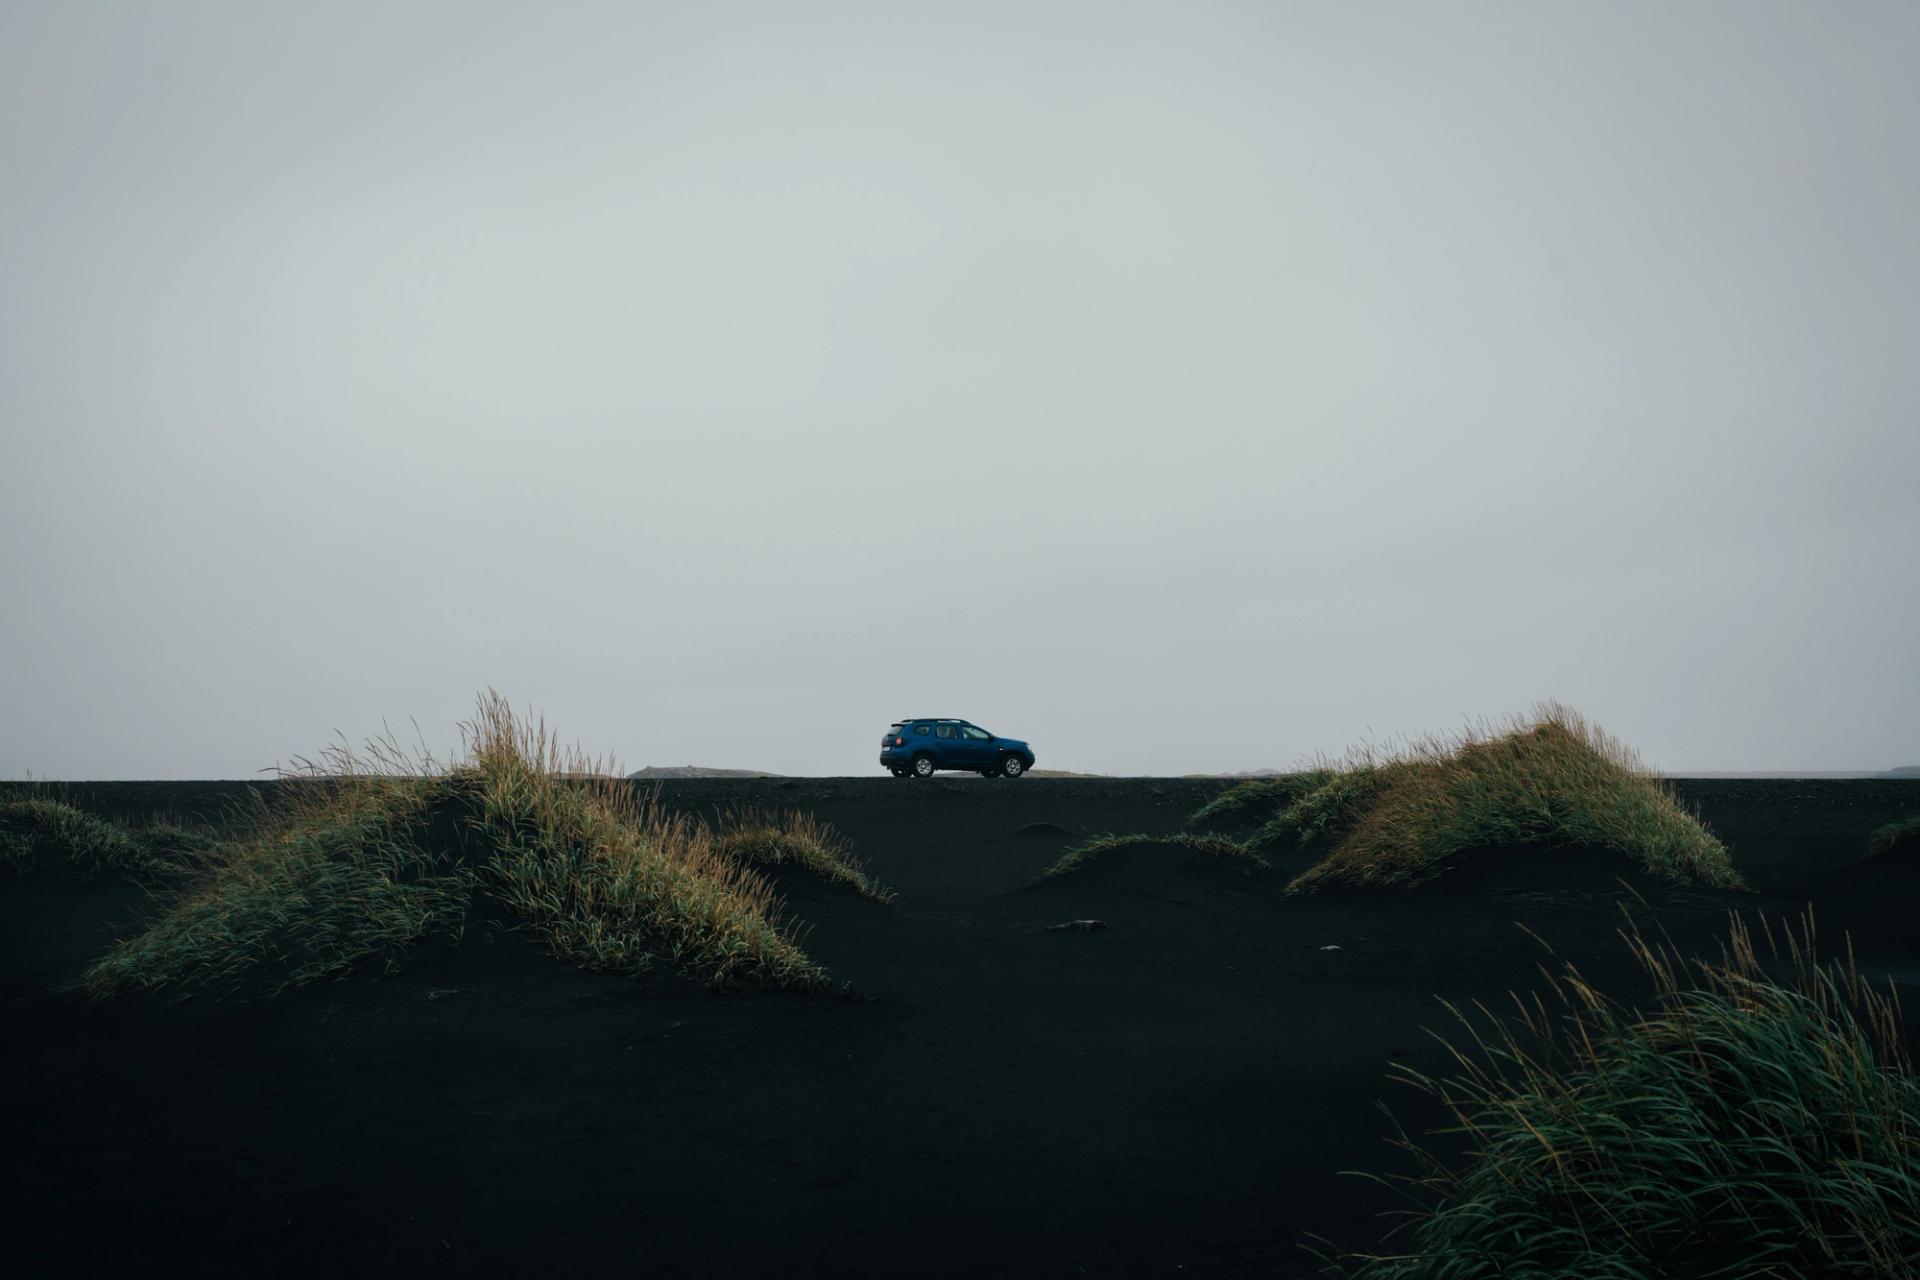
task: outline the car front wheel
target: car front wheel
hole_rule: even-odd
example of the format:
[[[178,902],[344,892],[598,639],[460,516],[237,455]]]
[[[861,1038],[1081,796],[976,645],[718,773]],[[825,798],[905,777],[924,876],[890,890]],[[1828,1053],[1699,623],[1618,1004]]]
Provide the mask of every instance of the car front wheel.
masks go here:
[[[915,758],[912,764],[912,771],[915,777],[922,779],[930,778],[935,772],[934,762],[930,756],[920,755]]]
[[[1002,772],[1008,779],[1019,778],[1025,770],[1024,762],[1018,757],[1010,756],[1002,763]]]

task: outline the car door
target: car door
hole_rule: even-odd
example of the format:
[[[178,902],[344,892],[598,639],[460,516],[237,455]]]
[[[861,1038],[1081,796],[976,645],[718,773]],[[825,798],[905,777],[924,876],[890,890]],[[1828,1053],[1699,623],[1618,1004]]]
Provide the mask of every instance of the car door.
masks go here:
[[[995,763],[996,753],[991,735],[985,729],[969,724],[962,724],[960,728],[960,747],[962,763],[970,767],[985,767]]]
[[[960,767],[963,763],[964,750],[958,726],[952,722],[937,722],[934,726],[934,752],[937,762],[946,767]]]

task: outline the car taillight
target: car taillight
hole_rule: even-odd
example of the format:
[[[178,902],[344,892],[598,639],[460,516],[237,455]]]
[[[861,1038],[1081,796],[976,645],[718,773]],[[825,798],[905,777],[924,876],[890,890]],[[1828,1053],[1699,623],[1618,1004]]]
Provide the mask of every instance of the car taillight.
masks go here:
[[[899,746],[904,745],[904,736],[896,736],[894,740],[894,745]]]

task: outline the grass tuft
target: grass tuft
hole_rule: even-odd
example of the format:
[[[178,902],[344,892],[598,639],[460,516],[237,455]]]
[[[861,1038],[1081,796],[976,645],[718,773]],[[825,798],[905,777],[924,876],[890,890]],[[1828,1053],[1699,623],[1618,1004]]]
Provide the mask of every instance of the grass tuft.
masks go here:
[[[0,803],[0,862],[22,871],[47,858],[73,865],[90,874],[114,872],[139,876],[167,875],[177,869],[179,857],[200,846],[205,837],[178,826],[156,824],[136,832],[62,802],[42,796]]]
[[[210,857],[223,842],[222,837],[206,827],[166,819],[148,821],[132,829],[134,837],[152,854],[176,870],[187,868]]]
[[[1452,740],[1429,740],[1387,757],[1361,753],[1291,802],[1249,843],[1256,849],[1291,834],[1303,842],[1323,836],[1337,840],[1329,856],[1290,882],[1289,892],[1312,891],[1330,884],[1415,886],[1442,873],[1452,855],[1480,845],[1580,844],[1620,852],[1656,875],[1677,883],[1732,889],[1745,887],[1725,848],[1626,747],[1559,705],[1549,704],[1500,732],[1474,731]]]
[[[1318,788],[1331,777],[1332,770],[1321,768],[1266,778],[1243,781],[1227,788],[1192,814],[1188,820],[1189,826],[1249,812],[1270,813],[1285,809],[1304,793]]]
[[[119,943],[84,973],[81,986],[96,998],[131,990],[172,988],[230,993],[263,966],[280,980],[269,979],[268,993],[343,974],[365,961],[381,958],[389,969],[399,966],[406,948],[436,929],[459,931],[471,899],[474,877],[425,840],[436,789],[432,779],[351,774],[332,778],[287,779],[275,806],[261,811],[251,834],[203,853],[200,877],[167,899],[161,915],[142,932]]]
[[[1106,833],[1095,835],[1064,853],[1039,879],[1045,880],[1060,877],[1084,868],[1106,855],[1122,849],[1148,846],[1171,845],[1219,862],[1228,869],[1240,874],[1254,874],[1271,869],[1265,859],[1238,842],[1221,836],[1181,832],[1168,835],[1122,834]]]
[[[1900,1038],[1900,1014],[1893,988],[1877,993],[1848,965],[1819,963],[1811,918],[1778,939],[1766,929],[1766,961],[1737,917],[1718,961],[1689,963],[1631,930],[1623,935],[1654,987],[1648,1004],[1630,1009],[1597,992],[1571,965],[1547,979],[1546,994],[1514,999],[1518,1018],[1502,1021],[1481,1006],[1453,1012],[1463,1032],[1449,1043],[1455,1072],[1440,1079],[1397,1065],[1393,1075],[1441,1102],[1453,1123],[1434,1132],[1465,1136],[1466,1157],[1452,1168],[1403,1134],[1396,1144],[1415,1157],[1419,1173],[1391,1180],[1419,1206],[1408,1215],[1409,1248],[1402,1253],[1346,1256],[1340,1266],[1353,1280],[1479,1280],[1523,1276],[1592,1280],[1753,1276],[1798,1280],[1909,1277],[1920,1254],[1920,1090]]]
[[[471,762],[453,773],[476,789],[475,832],[493,852],[487,875],[496,892],[543,936],[557,955],[586,967],[638,975],[659,959],[685,975],[718,987],[741,985],[817,989],[826,985],[826,973],[805,955],[780,923],[778,904],[767,881],[720,850],[708,828],[684,818],[670,818],[611,770],[562,750],[542,722],[519,720],[499,695],[490,693],[467,728]],[[584,780],[561,780],[560,775],[585,775]]]
[[[1324,838],[1336,838],[1352,830],[1376,802],[1394,784],[1405,779],[1414,770],[1408,762],[1366,760],[1342,770],[1325,770],[1316,783],[1302,789],[1293,800],[1266,822],[1248,841],[1250,847],[1262,849],[1290,840],[1302,845]]]
[[[722,812],[712,838],[722,855],[744,865],[758,867],[799,866],[830,883],[842,885],[880,904],[892,902],[896,895],[867,876],[846,845],[829,826],[798,810],[774,813],[750,807]]]
[[[1920,814],[1888,823],[1875,830],[1869,840],[1868,858],[1877,858],[1897,852],[1920,855]]]

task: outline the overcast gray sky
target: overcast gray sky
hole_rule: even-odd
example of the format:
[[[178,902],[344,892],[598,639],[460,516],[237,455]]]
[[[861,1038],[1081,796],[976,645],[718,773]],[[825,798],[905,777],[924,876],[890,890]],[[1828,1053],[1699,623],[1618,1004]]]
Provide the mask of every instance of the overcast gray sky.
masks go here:
[[[439,748],[489,685],[626,765],[697,763],[808,773],[871,773],[881,731],[900,715],[955,714],[1034,741],[1042,767],[1160,773],[1260,767],[1562,698],[1671,769],[1836,769],[1920,763],[1920,6],[1902,3],[1400,4],[79,4],[0,2],[0,601],[0,777],[234,777],[413,716]]]

